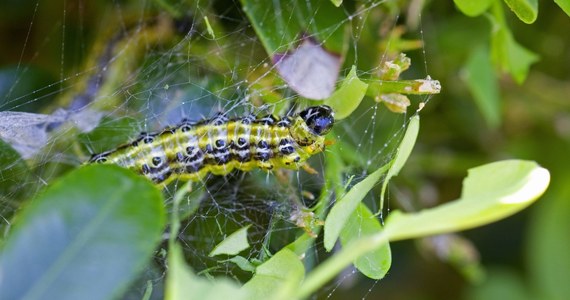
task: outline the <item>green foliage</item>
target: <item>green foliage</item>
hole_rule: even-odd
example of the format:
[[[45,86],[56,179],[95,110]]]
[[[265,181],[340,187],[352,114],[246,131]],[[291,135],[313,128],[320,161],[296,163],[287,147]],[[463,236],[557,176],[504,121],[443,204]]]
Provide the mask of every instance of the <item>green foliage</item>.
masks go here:
[[[95,94],[93,107],[103,109],[107,115],[94,130],[78,134],[73,130],[54,131],[41,156],[26,161],[8,144],[0,141],[0,211],[6,234],[0,253],[0,298],[11,298],[108,299],[125,297],[129,283],[142,287],[135,279],[163,286],[154,290],[148,287],[145,297],[152,298],[163,291],[166,299],[308,299],[351,264],[366,277],[376,280],[385,278],[393,264],[390,243],[471,229],[506,218],[531,205],[547,188],[551,174],[532,159],[550,167],[557,186],[533,212],[527,251],[530,287],[514,269],[490,269],[486,282],[465,292],[466,298],[561,299],[570,293],[564,280],[568,278],[569,214],[567,179],[568,110],[565,62],[552,54],[566,49],[561,37],[540,27],[528,36],[507,18],[518,18],[529,25],[538,18],[538,0],[511,0],[453,1],[465,16],[442,14],[444,4],[428,1],[421,15],[433,13],[434,30],[424,24],[420,41],[413,36],[414,13],[401,2],[301,1],[304,5],[292,5],[290,1],[243,0],[226,13],[224,0],[214,4],[156,1],[143,12],[154,18],[132,32],[125,28],[125,41],[105,32],[92,47],[93,58],[108,50],[111,61],[95,64],[96,76],[105,79]],[[254,106],[269,106],[271,111],[284,112],[292,107],[325,103],[335,109],[337,124],[328,138],[336,139],[322,156],[323,170],[308,179],[307,174],[268,176],[261,172],[248,176],[235,176],[247,183],[238,187],[233,177],[224,182],[173,184],[161,192],[144,178],[112,166],[80,166],[89,153],[110,149],[129,140],[144,125],[138,119],[143,105],[182,105],[189,99],[205,99],[205,104],[183,108],[198,114],[212,111],[217,97],[240,113]],[[305,100],[279,73],[274,61],[295,51],[308,38],[339,63],[319,74],[335,79],[332,92],[320,102]],[[266,227],[273,232],[259,232],[266,224],[235,223],[221,208],[207,221],[203,205],[221,206],[214,193],[232,190],[233,209],[244,215],[262,211],[263,189],[271,190],[290,206],[272,205],[272,217],[282,218]],[[88,78],[77,84],[61,79],[61,92],[70,84],[69,94],[57,96],[58,107],[88,87]],[[40,99],[23,95],[1,109],[28,105],[38,111]],[[153,252],[166,279],[145,279]],[[453,253],[450,245],[433,250],[437,256],[466,261],[462,255],[479,256],[475,253]],[[547,74],[545,64],[538,75],[531,68],[540,58],[553,69],[560,68],[558,78]],[[258,201],[254,212],[233,197],[241,192]],[[31,93],[43,91],[32,73],[29,80],[19,74]],[[187,11],[192,18],[192,29],[185,38],[180,31]],[[459,181],[469,167],[460,198],[440,204],[457,196]],[[402,11],[406,11],[406,29],[395,26]],[[186,231],[194,225],[188,219],[207,229],[192,234]],[[509,160],[488,164],[499,157],[522,157],[529,160]],[[569,15],[570,1],[555,1]],[[127,14],[139,15],[141,8],[135,2]],[[177,241],[192,235],[198,246]],[[303,222],[288,218],[292,211],[304,217]],[[499,72],[507,73],[519,86],[514,87]],[[359,122],[372,110],[374,121]],[[54,73],[63,78],[63,60]],[[365,151],[355,145],[364,141],[371,147]],[[452,41],[439,49],[436,39]],[[160,124],[167,113],[153,113]],[[231,268],[231,279],[218,275]],[[168,235],[169,241],[163,248],[160,237]],[[475,102],[471,104],[464,93],[470,92]],[[442,80],[445,93],[433,98],[440,90]],[[391,199],[389,214],[382,208]],[[407,108],[418,106],[410,118]],[[419,113],[424,114],[419,136]],[[508,257],[518,255],[511,249],[506,250]],[[109,24],[111,31],[125,25]],[[170,212],[167,230],[164,212]],[[78,169],[59,178],[69,168]],[[337,73],[348,74],[337,82]],[[478,114],[488,126],[480,126]],[[411,51],[423,47],[422,55]],[[475,258],[467,268],[480,263]],[[196,258],[203,246],[204,257]],[[514,12],[505,14],[506,5]],[[51,91],[51,83],[42,85]]]
[[[159,241],[165,222],[162,198],[158,190],[145,179],[115,166],[90,166],[76,170],[53,184],[18,214],[14,228],[0,253],[0,269],[4,275],[0,283],[0,299],[40,299],[45,297],[61,299],[78,299],[88,295],[92,299],[107,299],[118,296],[134,278],[149,259]]]

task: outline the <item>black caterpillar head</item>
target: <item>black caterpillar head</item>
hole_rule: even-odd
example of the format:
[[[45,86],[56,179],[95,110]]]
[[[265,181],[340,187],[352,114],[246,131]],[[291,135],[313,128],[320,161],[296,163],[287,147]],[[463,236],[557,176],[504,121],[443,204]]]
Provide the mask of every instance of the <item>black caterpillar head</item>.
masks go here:
[[[324,105],[310,107],[304,110],[299,113],[300,116],[305,122],[311,131],[316,135],[322,136],[327,134],[331,130],[334,123],[334,113],[331,107]]]

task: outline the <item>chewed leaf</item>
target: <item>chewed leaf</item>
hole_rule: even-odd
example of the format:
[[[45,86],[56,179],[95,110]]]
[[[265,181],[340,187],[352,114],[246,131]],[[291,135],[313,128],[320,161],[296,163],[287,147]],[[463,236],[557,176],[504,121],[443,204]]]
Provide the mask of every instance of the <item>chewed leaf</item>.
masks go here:
[[[311,38],[305,38],[297,48],[287,53],[273,56],[273,60],[275,65],[282,78],[288,83],[290,87],[302,96],[311,99],[323,99],[329,97],[334,90],[341,62],[340,56],[327,51],[319,44]]]
[[[236,231],[227,237],[221,242],[211,251],[209,255],[210,257],[223,254],[230,255],[235,255],[246,249],[250,247],[247,238],[247,231],[251,225],[246,226],[241,228]]]
[[[385,232],[389,232],[390,240],[398,240],[463,230],[487,224],[507,217],[525,208],[536,200],[539,196],[543,194],[549,184],[550,176],[547,170],[539,167],[536,163],[526,161],[510,160],[485,165],[477,168],[470,169],[468,177],[464,181],[461,199],[415,213],[402,213],[398,211],[392,213],[386,221]]]
[[[485,165],[470,170],[468,178],[464,182],[464,191],[461,199],[415,213],[392,212],[388,217],[383,231],[354,240],[339,252],[313,270],[296,292],[295,297],[300,298],[306,297],[330,280],[356,259],[385,245],[390,241],[396,241],[464,230],[487,224],[507,217],[525,208],[542,195],[548,186],[550,178],[549,172],[532,161],[510,160]],[[325,247],[327,241],[325,235]]]

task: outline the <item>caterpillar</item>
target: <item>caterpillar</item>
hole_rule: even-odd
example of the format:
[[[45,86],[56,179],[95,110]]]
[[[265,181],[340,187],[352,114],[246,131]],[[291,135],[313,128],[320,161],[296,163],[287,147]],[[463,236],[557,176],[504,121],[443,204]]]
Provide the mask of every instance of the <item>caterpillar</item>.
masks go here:
[[[225,114],[221,113],[212,118],[196,122],[185,120],[175,127],[168,127],[157,133],[143,133],[134,141],[112,150],[93,155],[88,163],[106,163],[115,164],[136,171],[156,183],[166,184],[175,179],[199,181],[210,173],[216,175],[225,175],[234,170],[249,171],[257,167],[267,171],[276,168],[298,169],[303,166],[308,158],[317,153],[324,151],[326,134],[331,130],[334,123],[334,112],[328,105],[308,107],[297,114],[281,118],[271,115],[258,118],[252,115],[239,118],[229,119]]]

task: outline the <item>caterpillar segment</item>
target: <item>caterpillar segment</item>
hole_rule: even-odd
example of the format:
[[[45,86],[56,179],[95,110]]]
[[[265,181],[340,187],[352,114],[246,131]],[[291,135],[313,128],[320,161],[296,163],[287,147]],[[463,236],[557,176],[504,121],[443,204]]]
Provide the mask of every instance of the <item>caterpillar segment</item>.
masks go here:
[[[248,171],[257,168],[267,171],[280,168],[297,169],[304,167],[307,159],[316,153],[323,152],[326,144],[325,137],[334,124],[334,113],[330,107],[322,105],[308,108],[295,115],[281,118],[270,115],[259,118],[250,115],[241,118],[229,119],[224,115],[220,114],[211,119],[198,122],[184,121],[176,127],[169,127],[158,133],[143,133],[132,143],[121,146],[116,149],[93,155],[89,162],[114,164],[134,170],[156,183],[166,184],[175,179],[200,181],[208,174],[225,175],[234,170]]]

